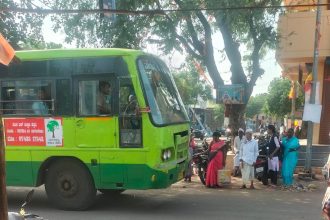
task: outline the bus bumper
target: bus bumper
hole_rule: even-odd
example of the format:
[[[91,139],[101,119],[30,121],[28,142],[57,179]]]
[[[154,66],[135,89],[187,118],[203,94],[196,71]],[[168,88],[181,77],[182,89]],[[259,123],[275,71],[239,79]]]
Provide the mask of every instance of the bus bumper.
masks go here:
[[[158,188],[166,188],[175,183],[183,179],[186,165],[185,161],[180,162],[182,163],[177,163],[175,167],[170,169],[160,170],[154,170],[150,178],[151,182],[151,188],[157,189]]]

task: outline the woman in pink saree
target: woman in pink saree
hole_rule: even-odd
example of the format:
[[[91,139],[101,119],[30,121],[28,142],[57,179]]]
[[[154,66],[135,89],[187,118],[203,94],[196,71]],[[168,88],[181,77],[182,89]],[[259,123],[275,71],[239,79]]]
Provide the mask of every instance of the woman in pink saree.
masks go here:
[[[211,188],[215,188],[219,187],[217,181],[217,176],[218,170],[219,170],[223,169],[224,165],[224,157],[222,149],[225,144],[226,143],[218,138],[221,136],[219,132],[214,132],[213,135],[213,140],[210,144],[209,149],[209,161],[207,169],[206,180],[206,186]]]

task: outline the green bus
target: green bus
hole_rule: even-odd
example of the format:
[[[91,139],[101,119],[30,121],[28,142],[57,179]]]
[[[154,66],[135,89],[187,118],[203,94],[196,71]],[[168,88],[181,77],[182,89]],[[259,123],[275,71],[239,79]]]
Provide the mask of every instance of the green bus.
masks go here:
[[[187,115],[169,69],[159,58],[141,51],[124,49],[63,49],[59,50],[20,51],[15,54],[21,61],[11,63],[8,67],[0,65],[1,106],[4,128],[6,160],[6,186],[21,186],[36,187],[44,184],[48,199],[58,208],[68,210],[83,210],[88,208],[95,202],[97,191],[109,194],[119,193],[127,189],[152,189],[165,188],[182,179],[186,162],[189,137],[189,123]]]

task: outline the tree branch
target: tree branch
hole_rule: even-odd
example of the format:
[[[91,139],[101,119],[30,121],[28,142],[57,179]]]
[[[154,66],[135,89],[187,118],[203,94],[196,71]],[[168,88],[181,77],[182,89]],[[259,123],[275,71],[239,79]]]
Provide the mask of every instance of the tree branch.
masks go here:
[[[248,83],[248,92],[247,90],[248,95],[251,95],[253,88],[254,87],[257,80],[264,72],[264,71],[260,66],[260,57],[259,53],[264,41],[267,39],[265,38],[263,39],[260,35],[258,39],[258,34],[255,28],[254,27],[253,16],[251,12],[251,14],[248,18],[248,22],[251,35],[253,42],[254,47],[253,50],[251,57],[252,63],[252,72],[250,81]]]
[[[165,18],[170,22],[167,23],[171,26],[172,32],[172,33],[176,39],[178,39],[190,55],[195,58],[201,60],[203,59],[201,55],[197,53],[196,52],[190,45],[188,41],[182,36],[177,33],[176,28],[173,24],[174,24],[174,22],[165,12],[164,14]],[[155,2],[159,10],[163,9],[162,8],[162,7],[159,0],[155,1]]]
[[[244,70],[242,66],[242,60],[241,55],[239,49],[239,43],[235,42],[233,38],[232,33],[225,18],[221,18],[217,16],[216,19],[223,38],[226,54],[231,64],[231,69],[232,75],[231,80],[233,84],[242,84],[247,85],[247,78],[244,72]]]
[[[221,77],[215,62],[214,55],[212,39],[212,32],[209,23],[205,17],[202,12],[199,11],[195,13],[197,17],[201,23],[204,29],[204,33],[205,41],[203,44],[198,38],[198,36],[193,24],[192,20],[191,15],[187,15],[185,19],[187,23],[188,30],[192,38],[194,48],[199,52],[201,56],[205,56],[202,59],[214,84],[217,88],[218,85],[223,85],[224,83],[223,79]],[[175,1],[179,7],[179,8],[183,9],[184,8],[183,1],[179,0],[175,0]]]

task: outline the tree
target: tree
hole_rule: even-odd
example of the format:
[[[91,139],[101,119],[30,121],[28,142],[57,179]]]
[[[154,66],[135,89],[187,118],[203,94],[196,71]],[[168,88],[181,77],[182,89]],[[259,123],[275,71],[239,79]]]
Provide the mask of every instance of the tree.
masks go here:
[[[260,62],[266,50],[275,46],[276,42],[276,30],[274,26],[279,10],[272,8],[259,8],[263,6],[276,5],[281,5],[282,0],[262,0],[258,1],[250,0],[228,0],[222,1],[214,0],[142,0],[140,1],[125,0],[118,1],[117,8],[131,10],[159,10],[158,13],[163,13],[162,16],[153,15],[147,16],[133,16],[118,15],[115,22],[104,21],[97,15],[64,15],[53,17],[57,22],[56,31],[64,24],[64,30],[67,35],[67,42],[76,42],[77,46],[93,45],[100,46],[113,46],[134,48],[143,47],[142,42],[156,43],[165,54],[175,50],[184,52],[205,66],[216,88],[225,84],[215,57],[216,51],[214,45],[213,37],[223,41],[225,46],[223,50],[231,64],[231,84],[243,84],[245,88],[245,97],[247,101],[251,95],[255,84],[264,71],[260,66]],[[86,0],[59,0],[55,2],[49,1],[49,5],[60,9],[87,8],[97,7],[96,3]],[[231,127],[237,128],[244,123],[244,112],[247,105],[233,105],[230,114]],[[244,6],[258,6],[258,9],[232,10],[184,11],[185,9],[206,8],[242,7]],[[182,11],[169,13],[161,11],[165,9],[177,9]],[[247,54],[241,53],[242,47],[247,47]],[[218,37],[217,33],[221,33],[222,38]]]
[[[223,125],[224,121],[224,105],[216,105],[214,109],[214,120],[218,122],[217,123],[221,126]]]
[[[197,71],[193,66],[191,62],[188,68],[188,69],[179,72],[175,74],[174,75],[175,82],[178,88],[178,90],[182,99],[184,104],[187,105],[196,105],[197,103],[198,97],[200,97],[205,101],[212,99],[212,93],[210,85],[207,84],[205,80],[202,80],[198,72]]]
[[[66,34],[65,43],[74,44],[78,47],[86,47],[90,46],[97,47],[114,47],[123,48],[140,49],[143,42],[145,42],[145,37],[148,36],[148,30],[150,27],[150,19],[143,16],[115,15],[115,18],[108,18],[97,13],[93,14],[86,14],[79,13],[75,14],[69,14],[53,15],[52,19],[55,24],[53,28],[55,32],[62,31]],[[49,7],[56,9],[99,9],[99,1],[81,0],[59,0],[55,1],[51,0],[39,0]],[[155,1],[151,0],[145,0],[141,1],[129,0],[116,1],[117,9],[136,10],[148,10],[150,5]]]
[[[6,38],[10,43],[14,49],[18,50],[21,49],[20,45],[29,41],[31,45],[38,44],[43,42],[43,38],[41,29],[42,27],[44,17],[43,15],[29,14],[15,13],[7,11],[1,11],[0,16],[0,31]],[[6,0],[2,0],[0,4],[0,8],[13,8],[17,7],[30,8],[38,8],[30,1],[20,1]]]
[[[266,100],[266,108],[269,113],[275,116],[280,118],[284,118],[287,114],[291,112],[291,101],[288,96],[291,88],[291,82],[287,79],[274,78],[276,79],[272,80],[269,86],[267,99]],[[296,106],[301,106],[303,102],[303,98],[301,92],[296,101]]]
[[[55,130],[58,129],[59,129],[59,123],[57,121],[53,120],[49,121],[47,124],[47,128],[49,132],[52,132],[52,138],[55,138]]]
[[[246,109],[246,117],[248,118],[252,118],[256,115],[262,113],[263,113],[264,106],[266,102],[267,96],[268,94],[264,93],[266,94],[259,94],[255,96],[251,96],[248,102]]]

